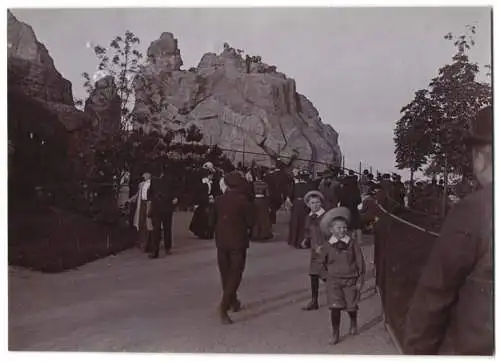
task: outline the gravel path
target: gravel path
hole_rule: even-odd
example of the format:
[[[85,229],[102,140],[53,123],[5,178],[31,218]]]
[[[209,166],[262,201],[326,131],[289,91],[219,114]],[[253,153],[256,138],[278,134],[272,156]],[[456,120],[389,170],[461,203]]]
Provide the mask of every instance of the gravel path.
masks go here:
[[[240,290],[240,298],[247,308],[231,317],[237,323],[227,326],[219,324],[216,311],[220,295],[220,284],[214,242],[193,239],[186,230],[191,213],[176,213],[174,217],[174,254],[151,261],[139,250],[131,250],[86,265],[78,269],[58,274],[43,274],[16,268],[9,268],[9,350],[47,351],[92,351],[221,353],[226,352],[238,353],[393,354],[397,352],[383,326],[380,300],[374,289],[373,272],[370,267],[360,307],[360,335],[353,337],[344,336],[337,346],[328,345],[330,330],[328,310],[324,307],[325,295],[321,293],[322,306],[318,311],[305,312],[300,309],[309,299],[307,270],[308,266],[308,251],[295,250],[286,245],[286,214],[280,214],[275,241],[264,243],[253,243],[250,248],[244,277]],[[363,246],[368,266],[373,258],[371,240],[368,236]],[[341,334],[345,334],[348,327],[347,315],[343,315]]]

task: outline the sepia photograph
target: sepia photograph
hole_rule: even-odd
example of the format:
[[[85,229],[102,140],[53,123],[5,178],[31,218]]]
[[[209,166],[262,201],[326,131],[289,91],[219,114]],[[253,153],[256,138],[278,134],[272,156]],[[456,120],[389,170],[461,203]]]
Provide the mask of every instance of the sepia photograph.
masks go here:
[[[106,352],[178,354],[341,355],[454,355],[491,356],[495,355],[493,239],[493,6],[390,7],[386,6],[259,7],[13,7],[6,8],[7,42],[7,214],[8,224],[7,347],[10,352]]]

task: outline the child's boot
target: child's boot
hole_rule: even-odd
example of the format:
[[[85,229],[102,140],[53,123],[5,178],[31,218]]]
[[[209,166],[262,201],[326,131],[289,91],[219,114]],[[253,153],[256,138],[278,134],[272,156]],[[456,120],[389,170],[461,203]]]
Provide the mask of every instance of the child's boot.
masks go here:
[[[349,311],[348,314],[350,318],[350,326],[349,333],[350,335],[354,335],[358,334],[357,325],[357,316],[358,312],[356,311]]]
[[[302,309],[306,311],[317,310],[319,307],[318,301],[319,291],[319,276],[313,275],[310,276],[312,298],[308,305],[303,308]]]
[[[337,308],[333,308],[330,310],[331,316],[332,332],[333,332],[332,336],[332,340],[330,342],[331,345],[334,345],[338,343],[340,338],[340,328],[341,314],[341,310]]]

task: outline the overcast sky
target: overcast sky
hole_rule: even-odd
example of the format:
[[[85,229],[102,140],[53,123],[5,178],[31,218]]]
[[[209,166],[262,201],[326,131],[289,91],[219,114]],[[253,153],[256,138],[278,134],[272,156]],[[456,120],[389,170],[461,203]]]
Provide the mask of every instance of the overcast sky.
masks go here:
[[[221,52],[224,41],[251,54],[261,55],[264,62],[276,65],[279,71],[296,80],[297,91],[308,97],[318,110],[324,122],[331,124],[339,133],[339,143],[346,160],[346,166],[357,169],[361,160],[364,167],[390,171],[395,170],[393,128],[401,107],[410,102],[416,91],[427,86],[442,65],[450,62],[455,50],[452,44],[443,38],[447,32],[459,33],[464,31],[467,24],[477,25],[476,46],[471,52],[471,59],[482,65],[491,63],[491,16],[489,7],[468,8],[435,7],[431,8],[387,8],[239,9],[106,9],[85,10],[35,9],[11,10],[16,17],[32,26],[40,42],[45,44],[63,76],[72,82],[74,95],[80,97],[84,96],[80,72],[95,72],[97,63],[94,55],[86,46],[87,42],[107,45],[112,38],[128,29],[134,32],[142,41],[141,49],[144,53],[151,42],[159,37],[162,32],[172,32],[178,40],[185,69],[196,65],[205,52]]]

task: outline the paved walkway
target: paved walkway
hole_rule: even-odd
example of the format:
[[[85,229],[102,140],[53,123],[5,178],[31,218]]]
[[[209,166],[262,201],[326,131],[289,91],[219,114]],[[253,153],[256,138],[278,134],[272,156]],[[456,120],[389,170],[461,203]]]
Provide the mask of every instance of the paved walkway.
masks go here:
[[[370,265],[360,308],[360,335],[353,337],[345,336],[348,326],[347,316],[343,315],[341,330],[342,342],[334,347],[328,344],[330,332],[329,313],[325,306],[325,294],[321,293],[322,306],[318,311],[305,312],[300,309],[309,301],[308,276],[308,251],[295,250],[285,244],[287,214],[280,214],[275,241],[264,243],[253,243],[249,251],[247,265],[239,296],[247,308],[232,316],[236,323],[228,326],[219,324],[216,311],[220,295],[220,284],[213,241],[198,240],[188,235],[187,227],[191,213],[176,213],[174,217],[175,250],[172,255],[150,260],[138,250],[131,250],[86,265],[78,269],[58,274],[43,274],[13,267],[9,268],[9,349],[37,351],[77,351],[176,352],[206,353],[210,352],[316,354],[397,354],[396,350],[383,326],[380,300],[374,289],[373,269]],[[363,248],[368,266],[373,258],[371,239],[367,236]]]

